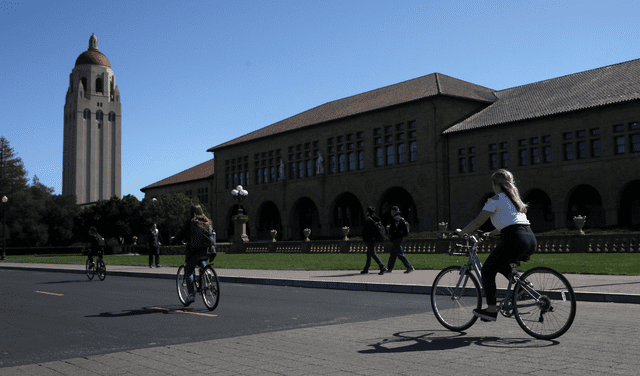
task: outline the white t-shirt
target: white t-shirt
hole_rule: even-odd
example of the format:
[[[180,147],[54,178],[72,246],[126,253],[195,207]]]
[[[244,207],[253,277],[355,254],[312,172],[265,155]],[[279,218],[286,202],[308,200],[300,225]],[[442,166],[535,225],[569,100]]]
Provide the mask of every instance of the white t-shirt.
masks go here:
[[[490,217],[492,223],[496,229],[501,230],[509,225],[520,224],[526,225],[530,224],[525,213],[518,212],[515,206],[509,198],[504,192],[500,192],[499,194],[489,199],[484,206],[482,210],[484,210],[492,213]]]

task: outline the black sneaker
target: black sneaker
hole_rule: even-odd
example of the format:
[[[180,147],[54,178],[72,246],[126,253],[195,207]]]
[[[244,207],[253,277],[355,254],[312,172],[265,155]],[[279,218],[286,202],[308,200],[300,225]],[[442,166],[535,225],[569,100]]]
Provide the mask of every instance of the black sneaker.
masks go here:
[[[367,270],[363,270],[359,273],[362,274],[369,274],[369,271]]]
[[[498,312],[490,312],[486,309],[482,309],[478,310],[474,309],[473,312],[474,316],[481,318],[484,321],[496,321]]]
[[[382,275],[384,275],[386,271],[387,272],[391,272],[387,270],[389,269],[386,269],[386,267],[383,267],[379,270],[381,271],[377,274]]]
[[[412,267],[411,267],[404,272],[405,273],[410,273],[414,271],[415,269]]]

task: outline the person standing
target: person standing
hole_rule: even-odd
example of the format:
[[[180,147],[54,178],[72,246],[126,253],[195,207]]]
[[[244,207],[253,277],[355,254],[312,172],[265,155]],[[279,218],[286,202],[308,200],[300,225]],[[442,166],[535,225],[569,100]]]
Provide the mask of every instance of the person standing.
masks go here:
[[[371,205],[367,209],[367,216],[365,217],[363,229],[363,239],[367,247],[367,257],[364,269],[361,272],[361,274],[368,274],[368,273],[372,258],[378,265],[380,270],[379,274],[383,275],[387,270],[384,264],[376,253],[376,245],[384,240],[384,226],[382,226],[380,218],[375,215],[375,210]],[[381,227],[382,231],[379,231]]]
[[[389,237],[392,243],[392,248],[388,263],[388,272],[392,273],[397,257],[402,262],[407,269],[404,273],[410,273],[415,270],[414,268],[404,254],[403,246],[404,238],[409,234],[409,228],[407,223],[401,215],[400,210],[396,205],[391,208],[391,215],[392,217],[388,229]]]
[[[160,267],[159,247],[162,243],[162,239],[157,227],[156,223],[153,223],[147,237],[147,244],[149,259],[149,268],[152,268],[154,255],[155,257],[155,263],[156,269]]]
[[[476,218],[463,229],[456,231],[462,234],[472,233],[490,218],[492,223],[496,229],[488,235],[500,234],[500,242],[491,252],[482,267],[481,274],[487,305],[487,309],[473,310],[474,315],[486,321],[496,321],[498,312],[496,279],[498,272],[508,279],[511,272],[510,264],[516,261],[528,261],[530,257],[537,249],[537,240],[530,227],[530,223],[526,215],[527,205],[522,201],[513,176],[508,170],[501,169],[493,173],[491,177],[493,190],[496,195],[490,198]]]

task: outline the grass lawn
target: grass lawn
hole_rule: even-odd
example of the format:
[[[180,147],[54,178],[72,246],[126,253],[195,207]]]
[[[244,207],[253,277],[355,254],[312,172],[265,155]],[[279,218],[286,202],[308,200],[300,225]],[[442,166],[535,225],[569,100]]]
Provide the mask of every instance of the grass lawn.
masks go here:
[[[359,270],[363,268],[366,258],[365,254],[295,254],[265,253],[263,254],[219,254],[215,261],[215,268],[261,269],[278,270]],[[534,254],[529,262],[523,264],[519,269],[526,270],[536,266],[549,266],[563,273],[581,274],[640,275],[640,254],[625,253],[593,254],[577,253],[573,254]],[[468,259],[463,257],[455,257],[439,254],[405,254],[416,269],[432,269],[439,270],[451,265],[463,265]],[[14,256],[8,255],[6,262],[29,263],[84,264],[87,256]],[[144,255],[136,256],[115,255],[105,257],[106,265],[120,265],[143,266],[148,265],[148,256]],[[178,266],[184,264],[184,255],[172,255],[170,256],[161,256],[161,264],[165,266]],[[390,254],[380,254],[382,261],[386,263]],[[401,262],[396,261],[396,269],[403,269]],[[485,261],[487,254],[482,254],[480,260]],[[372,269],[377,268],[373,262]]]

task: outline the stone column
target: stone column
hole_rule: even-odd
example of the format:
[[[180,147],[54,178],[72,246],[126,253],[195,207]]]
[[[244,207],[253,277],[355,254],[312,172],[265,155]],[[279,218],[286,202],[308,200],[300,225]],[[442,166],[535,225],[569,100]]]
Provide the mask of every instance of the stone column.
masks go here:
[[[234,225],[233,248],[235,252],[244,252],[244,243],[249,241],[248,237],[246,233],[247,224],[249,220],[248,216],[243,214],[239,214],[232,217]]]

